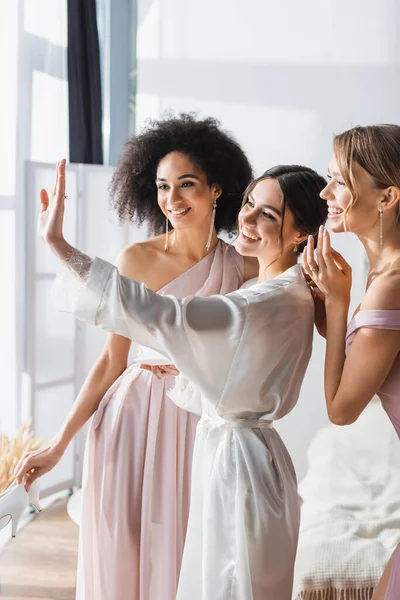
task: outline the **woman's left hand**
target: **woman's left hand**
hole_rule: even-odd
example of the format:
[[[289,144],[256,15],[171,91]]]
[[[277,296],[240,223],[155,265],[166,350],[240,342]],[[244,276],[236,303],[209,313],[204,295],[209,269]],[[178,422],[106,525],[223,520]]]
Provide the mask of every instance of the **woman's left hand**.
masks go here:
[[[352,280],[352,270],[341,254],[332,248],[330,242],[330,236],[328,230],[322,226],[319,233],[318,244],[316,252],[314,246],[314,240],[312,236],[309,237],[308,243],[303,253],[303,265],[304,269],[324,296],[326,305],[340,303],[347,306],[350,302],[350,295]]]

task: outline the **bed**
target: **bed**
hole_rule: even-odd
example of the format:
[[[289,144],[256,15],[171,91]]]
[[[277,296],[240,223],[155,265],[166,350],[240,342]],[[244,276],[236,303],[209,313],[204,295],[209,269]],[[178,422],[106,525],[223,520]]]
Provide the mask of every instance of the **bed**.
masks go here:
[[[376,585],[393,550],[400,541],[400,444],[396,434],[378,399],[374,399],[357,421],[352,426],[340,427],[330,425],[319,431],[311,443],[308,453],[308,472],[299,485],[299,493],[302,501],[300,534],[294,581],[293,600],[370,600]]]

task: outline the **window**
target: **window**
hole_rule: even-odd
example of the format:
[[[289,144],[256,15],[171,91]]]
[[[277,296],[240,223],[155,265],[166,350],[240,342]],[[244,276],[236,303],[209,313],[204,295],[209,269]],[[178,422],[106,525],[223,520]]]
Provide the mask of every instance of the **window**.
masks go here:
[[[1,167],[0,186],[0,209],[1,207],[1,196],[13,196],[15,192],[16,152],[17,93],[18,61],[18,2],[7,2],[0,5],[0,77],[2,92],[0,96],[0,163]]]
[[[2,3],[0,9],[0,80],[6,93],[0,94],[0,324],[0,429],[12,433],[21,423],[21,393],[26,347],[24,336],[24,319],[29,298],[24,298],[22,283],[25,275],[26,258],[29,254],[29,248],[25,248],[24,180],[26,159],[53,163],[63,156],[68,156],[67,36],[67,0],[26,0],[22,2]]]
[[[16,346],[15,341],[15,214],[14,210],[0,210],[0,280],[1,284],[0,303],[0,380],[1,384],[0,395],[0,430],[7,432],[14,431],[16,412],[15,393],[15,384],[16,380],[15,365]]]

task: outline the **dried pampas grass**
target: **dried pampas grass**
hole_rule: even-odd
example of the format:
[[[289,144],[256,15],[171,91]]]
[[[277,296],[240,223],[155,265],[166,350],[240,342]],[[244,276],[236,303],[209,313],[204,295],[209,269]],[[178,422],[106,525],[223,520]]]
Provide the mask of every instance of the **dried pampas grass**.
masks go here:
[[[31,422],[26,422],[16,434],[14,438],[8,436],[0,433],[0,494],[7,489],[14,479],[13,474],[14,470],[22,456],[27,452],[35,451],[40,447],[42,440],[36,438],[32,430]]]

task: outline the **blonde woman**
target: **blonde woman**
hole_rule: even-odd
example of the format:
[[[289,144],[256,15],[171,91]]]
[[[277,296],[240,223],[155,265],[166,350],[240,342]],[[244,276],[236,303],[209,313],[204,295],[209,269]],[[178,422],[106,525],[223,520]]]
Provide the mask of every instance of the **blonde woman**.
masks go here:
[[[329,232],[322,227],[315,258],[314,251],[314,240],[310,239],[304,254],[304,267],[319,290],[316,297],[317,306],[324,297],[326,314],[319,323],[320,331],[326,336],[325,385],[326,404],[329,417],[334,424],[343,425],[353,423],[377,393],[399,437],[400,433],[400,229],[399,214],[400,192],[400,127],[396,125],[377,125],[352,129],[334,137],[333,155],[329,168],[329,182],[320,195],[327,203],[331,228],[334,233],[350,231],[356,234],[364,246],[369,260],[369,270],[365,296],[348,324],[351,281],[351,269],[342,256],[331,249]],[[400,551],[396,550],[376,590],[373,600],[397,600],[400,596]]]

